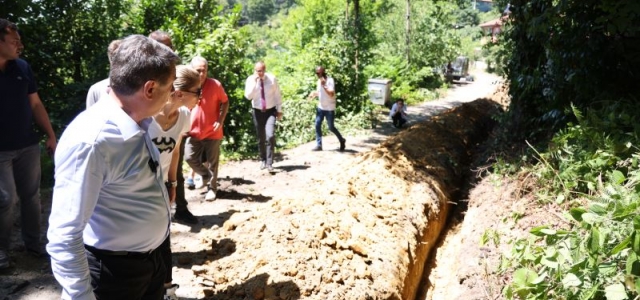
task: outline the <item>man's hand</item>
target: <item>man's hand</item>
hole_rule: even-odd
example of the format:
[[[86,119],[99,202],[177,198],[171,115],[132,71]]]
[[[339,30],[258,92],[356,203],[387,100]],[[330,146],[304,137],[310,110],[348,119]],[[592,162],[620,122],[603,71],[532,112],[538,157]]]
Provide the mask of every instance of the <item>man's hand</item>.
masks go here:
[[[216,121],[213,125],[213,130],[216,131],[220,129],[221,127],[221,126],[220,122]]]
[[[282,120],[283,114],[282,112],[277,112],[277,120],[280,121]]]
[[[48,154],[51,156],[53,156],[55,152],[57,145],[57,141],[55,136],[49,136],[46,142],[45,141],[45,146]]]
[[[321,77],[320,80],[321,85],[324,86],[326,83],[326,79],[323,77]]]
[[[310,93],[308,97],[308,99],[312,99],[318,96],[318,92],[317,91],[313,91],[315,92]]]

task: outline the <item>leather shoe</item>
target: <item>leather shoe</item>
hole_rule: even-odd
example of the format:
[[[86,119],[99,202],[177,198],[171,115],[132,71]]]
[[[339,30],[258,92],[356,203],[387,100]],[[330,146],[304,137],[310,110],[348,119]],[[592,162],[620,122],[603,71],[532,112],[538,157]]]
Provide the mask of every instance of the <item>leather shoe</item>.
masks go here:
[[[175,212],[174,217],[175,221],[190,224],[196,224],[198,223],[198,219],[188,210],[180,210]]]
[[[260,165],[260,170],[262,170],[266,168],[266,161],[262,161]]]
[[[339,152],[340,151],[344,151],[346,146],[345,143],[346,143],[346,139],[342,139],[340,142]]]

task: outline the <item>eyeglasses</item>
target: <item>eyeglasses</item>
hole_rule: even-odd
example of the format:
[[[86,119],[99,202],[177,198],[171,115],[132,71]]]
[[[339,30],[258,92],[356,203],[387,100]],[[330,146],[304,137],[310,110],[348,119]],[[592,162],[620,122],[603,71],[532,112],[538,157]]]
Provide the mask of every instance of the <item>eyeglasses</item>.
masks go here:
[[[200,88],[195,91],[196,92],[190,91],[183,91],[183,92],[195,94],[198,98],[201,98],[202,94],[202,89]]]

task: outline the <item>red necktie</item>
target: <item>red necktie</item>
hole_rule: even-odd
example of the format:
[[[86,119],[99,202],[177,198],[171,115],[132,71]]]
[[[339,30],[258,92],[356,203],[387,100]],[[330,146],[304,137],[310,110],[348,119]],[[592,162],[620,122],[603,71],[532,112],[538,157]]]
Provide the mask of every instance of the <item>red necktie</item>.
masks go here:
[[[261,81],[260,88],[261,96],[260,100],[261,104],[261,108],[263,112],[266,110],[266,102],[264,88],[264,82],[261,78],[260,83]]]

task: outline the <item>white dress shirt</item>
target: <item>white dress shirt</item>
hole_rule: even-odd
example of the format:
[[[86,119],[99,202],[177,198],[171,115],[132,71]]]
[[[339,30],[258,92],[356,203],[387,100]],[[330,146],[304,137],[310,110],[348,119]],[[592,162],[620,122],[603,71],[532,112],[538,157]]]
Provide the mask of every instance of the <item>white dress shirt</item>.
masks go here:
[[[390,109],[389,117],[393,117],[398,111],[398,107],[397,103],[394,103],[392,106],[391,111]],[[403,105],[401,113],[402,117],[406,117],[407,108],[406,105]]]
[[[282,112],[282,99],[281,92],[278,85],[276,77],[272,74],[266,72],[263,77],[264,83],[264,88],[266,105],[266,109],[272,109],[275,105],[277,112]],[[245,97],[250,100],[252,100],[252,107],[256,109],[262,109],[260,100],[261,96],[260,89],[260,81],[256,79],[257,75],[253,74],[247,78],[245,85]]]
[[[159,155],[146,130],[153,119],[147,118],[138,124],[125,113],[110,97],[106,97],[76,117],[63,133],[55,153],[55,181],[49,225],[47,250],[51,257],[51,264],[54,275],[63,288],[62,299],[94,299],[84,244],[104,250],[146,252],[158,248],[169,234],[170,215],[168,194],[158,165]]]
[[[87,94],[86,103],[86,107],[87,109],[92,106],[96,103],[103,97],[108,96],[108,91],[110,84],[110,79],[106,78],[92,85],[89,90]]]

